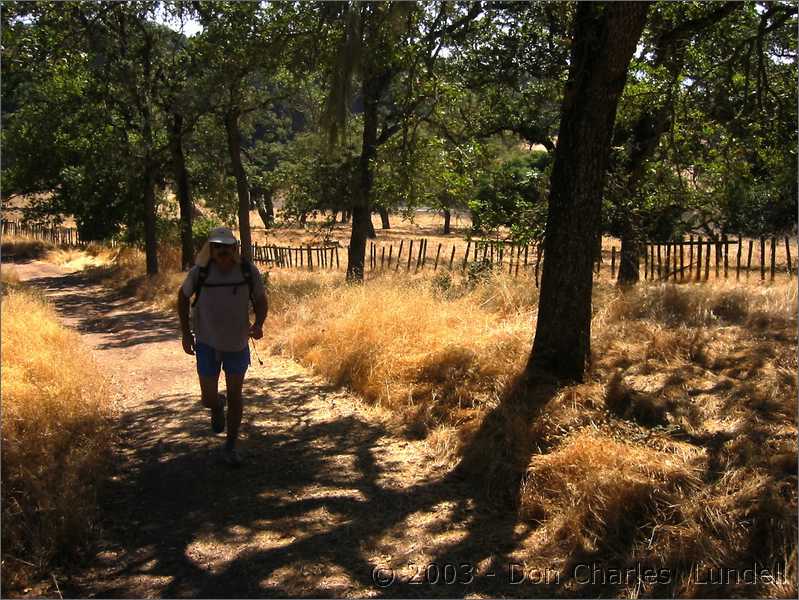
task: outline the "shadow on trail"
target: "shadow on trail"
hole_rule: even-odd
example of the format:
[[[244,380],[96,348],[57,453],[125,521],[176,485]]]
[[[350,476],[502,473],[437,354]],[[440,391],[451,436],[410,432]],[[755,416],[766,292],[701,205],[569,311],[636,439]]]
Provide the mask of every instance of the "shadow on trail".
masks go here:
[[[200,407],[196,390],[152,398],[120,417],[117,468],[101,497],[104,539],[90,569],[65,582],[68,596],[137,597],[225,597],[377,595],[383,597],[450,597],[474,594],[533,597],[558,593],[551,588],[525,584],[510,586],[507,570],[511,554],[530,532],[520,524],[512,503],[534,446],[525,434],[509,441],[505,436],[531,422],[557,390],[544,386],[512,393],[486,419],[470,440],[460,467],[438,478],[407,483],[398,478],[383,455],[387,444],[403,443],[382,426],[352,415],[321,417],[308,406],[318,397],[335,400],[340,391],[299,376],[276,372],[267,379],[248,378],[241,443],[247,459],[243,468],[232,470],[220,463],[221,436],[212,436],[207,412]],[[175,338],[175,322],[169,316],[138,310],[136,301],[93,284],[84,273],[29,280],[54,298],[58,310],[81,330],[106,335],[99,348],[119,348]],[[420,564],[415,571],[404,567],[416,551],[442,570],[438,578]],[[375,567],[394,570],[395,576],[382,587],[375,579]],[[491,454],[499,448],[508,451],[499,461]],[[418,515],[427,515],[421,526],[412,524]]]
[[[97,345],[98,349],[122,348],[162,341],[175,338],[178,332],[176,317],[148,310],[132,309],[140,303],[122,290],[114,290],[96,285],[84,271],[55,276],[36,277],[25,282],[53,297],[55,309],[65,318],[76,321],[75,328],[82,332],[107,335],[108,340]]]
[[[466,468],[402,489],[380,465],[381,444],[397,442],[383,427],[351,416],[311,421],[306,405],[312,397],[337,395],[335,389],[290,376],[248,381],[242,446],[248,461],[239,470],[222,466],[217,450],[223,438],[210,436],[208,414],[199,407],[197,396],[169,396],[153,399],[138,412],[123,417],[126,458],[105,497],[105,513],[114,517],[106,526],[108,558],[104,575],[72,582],[72,592],[110,597],[153,595],[169,597],[334,597],[369,594],[383,597],[489,595],[533,596],[552,595],[552,589],[526,585],[509,586],[504,566],[508,555],[521,541],[515,511],[483,494],[482,482],[473,482]],[[437,564],[471,565],[471,577],[462,566],[456,582],[435,584],[404,570],[408,548],[424,547]],[[422,535],[405,539],[408,519],[422,512],[441,513],[429,535],[456,527],[467,532],[455,543],[434,548]],[[486,444],[506,414],[501,407],[474,438],[473,445]],[[374,567],[394,568],[398,577],[388,586],[375,585]],[[497,565],[492,574],[479,575],[473,565],[486,558]]]

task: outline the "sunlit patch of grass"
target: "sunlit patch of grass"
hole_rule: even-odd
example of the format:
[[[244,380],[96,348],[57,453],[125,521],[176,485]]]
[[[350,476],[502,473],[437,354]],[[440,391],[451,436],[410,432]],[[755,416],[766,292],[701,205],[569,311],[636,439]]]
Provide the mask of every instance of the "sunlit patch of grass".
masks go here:
[[[20,587],[28,577],[39,575],[51,562],[74,558],[90,539],[94,523],[97,487],[103,477],[110,451],[109,391],[103,376],[91,359],[77,334],[60,325],[52,309],[37,295],[16,286],[4,288],[2,303],[2,379],[3,401],[2,437],[2,508],[3,584],[5,589]]]

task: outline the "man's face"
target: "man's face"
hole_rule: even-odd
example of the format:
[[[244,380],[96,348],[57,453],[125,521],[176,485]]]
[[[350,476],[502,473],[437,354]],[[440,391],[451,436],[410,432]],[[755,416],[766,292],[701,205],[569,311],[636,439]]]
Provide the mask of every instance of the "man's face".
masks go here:
[[[224,270],[230,269],[234,264],[234,246],[232,245],[215,243],[211,243],[210,246],[212,259],[216,262],[218,266]]]

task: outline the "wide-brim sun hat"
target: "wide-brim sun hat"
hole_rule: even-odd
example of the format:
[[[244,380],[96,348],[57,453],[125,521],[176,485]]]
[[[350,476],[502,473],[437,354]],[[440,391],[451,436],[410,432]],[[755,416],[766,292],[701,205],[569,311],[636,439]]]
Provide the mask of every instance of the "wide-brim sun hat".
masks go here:
[[[235,246],[238,243],[231,229],[224,227],[217,227],[209,232],[208,238],[200,250],[195,258],[195,264],[201,267],[205,267],[209,264],[211,256],[210,244],[215,243]],[[238,253],[234,250],[234,257],[237,260]]]
[[[210,231],[208,239],[208,243],[213,243],[229,245],[233,245],[237,244],[237,240],[232,231],[226,227],[217,227]]]

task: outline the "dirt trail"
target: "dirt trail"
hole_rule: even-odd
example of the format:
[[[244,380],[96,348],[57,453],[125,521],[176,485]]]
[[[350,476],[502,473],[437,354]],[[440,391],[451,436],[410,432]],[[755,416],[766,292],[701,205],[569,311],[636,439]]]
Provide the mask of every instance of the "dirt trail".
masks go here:
[[[103,534],[95,557],[59,581],[61,593],[71,597],[167,597],[534,596],[558,594],[558,590],[544,585],[510,585],[509,565],[520,560],[516,553],[531,531],[518,524],[514,515],[496,513],[471,494],[467,482],[456,480],[437,464],[425,443],[391,432],[352,396],[329,386],[292,361],[263,355],[263,368],[254,361],[246,382],[242,446],[248,462],[233,471],[219,461],[218,449],[223,437],[211,434],[208,414],[200,405],[193,360],[180,349],[176,318],[153,311],[135,300],[91,283],[82,272],[64,273],[60,267],[37,261],[10,266],[19,277],[47,293],[66,324],[78,330],[117,389],[118,464],[101,500]]]

